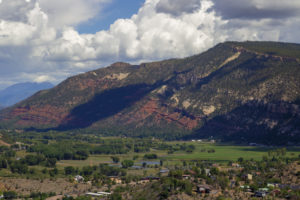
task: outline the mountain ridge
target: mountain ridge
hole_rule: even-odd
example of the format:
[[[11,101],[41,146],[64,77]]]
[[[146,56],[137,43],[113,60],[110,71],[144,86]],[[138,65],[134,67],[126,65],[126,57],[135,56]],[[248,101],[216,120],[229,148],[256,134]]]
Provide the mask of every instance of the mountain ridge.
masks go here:
[[[54,85],[48,82],[37,83],[31,82],[25,82],[23,83],[18,83],[10,86],[5,89],[0,91],[0,105],[3,107],[8,107],[14,105],[14,104],[26,99],[35,93],[41,90],[48,89],[52,88]]]
[[[208,137],[213,136],[217,138],[233,140],[251,139],[251,134],[257,140],[271,134],[276,138],[287,137],[286,143],[293,139],[300,134],[298,122],[299,116],[300,83],[299,79],[300,57],[300,45],[295,44],[268,42],[228,42],[217,45],[204,53],[181,59],[177,59],[133,65],[119,62],[108,67],[95,70],[69,78],[51,90],[39,92],[25,101],[1,112],[1,123],[4,128],[8,124],[21,128],[53,128],[59,130],[86,129],[97,130],[102,133],[108,135],[148,136],[150,135],[168,138],[197,137]],[[265,108],[265,112],[261,112],[261,108]],[[249,116],[242,115],[247,112]]]

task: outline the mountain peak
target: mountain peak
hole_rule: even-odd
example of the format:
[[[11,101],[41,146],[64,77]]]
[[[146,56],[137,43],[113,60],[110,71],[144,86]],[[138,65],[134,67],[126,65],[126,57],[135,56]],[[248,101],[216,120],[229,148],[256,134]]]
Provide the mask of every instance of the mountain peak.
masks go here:
[[[123,62],[115,62],[117,63],[112,63],[114,64],[110,65],[110,67],[114,67],[118,68],[131,66],[131,64]]]
[[[202,138],[213,136],[225,140],[264,142],[262,143],[277,142],[285,143],[289,141],[300,142],[300,103],[300,64],[297,58],[300,51],[300,45],[294,44],[267,42],[228,42],[219,45],[201,54],[183,59],[174,59],[158,62],[147,63],[137,66],[120,62],[113,64],[109,67],[100,69],[70,78],[51,90],[39,93],[13,107],[1,112],[1,124],[21,128],[32,127],[36,128],[45,127],[52,129],[72,129],[83,128],[97,130],[103,134],[111,135],[126,134],[130,136],[160,136],[170,139],[177,139],[185,137]]]

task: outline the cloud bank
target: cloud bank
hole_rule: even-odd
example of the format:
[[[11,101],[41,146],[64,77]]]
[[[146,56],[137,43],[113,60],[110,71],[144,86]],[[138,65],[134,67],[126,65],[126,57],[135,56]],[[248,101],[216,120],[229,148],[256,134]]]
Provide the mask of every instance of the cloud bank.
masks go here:
[[[147,0],[137,13],[128,19],[119,19],[112,24],[109,30],[101,30],[93,34],[80,34],[75,27],[86,22],[100,13],[103,6],[111,1],[107,0],[2,0],[0,4],[0,85],[6,85],[22,81],[51,81],[56,83],[71,75],[104,66],[117,61],[125,61],[135,63],[177,57],[184,57],[202,52],[216,44],[228,40],[263,40],[299,42],[300,29],[298,25],[300,21],[300,4],[293,0],[275,0],[271,2],[267,0],[191,0],[187,1],[175,0]]]

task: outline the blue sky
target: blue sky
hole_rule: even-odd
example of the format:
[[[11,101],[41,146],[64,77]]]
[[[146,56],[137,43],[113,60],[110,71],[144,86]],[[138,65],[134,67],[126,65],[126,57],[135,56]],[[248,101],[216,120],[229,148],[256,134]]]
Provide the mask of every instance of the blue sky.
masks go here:
[[[137,13],[139,9],[143,4],[145,0],[114,0],[106,5],[105,5],[101,12],[94,18],[78,26],[77,29],[80,33],[94,33],[99,31],[100,30],[105,30],[109,29],[110,25],[114,23],[117,19],[124,18],[130,18],[132,15]]]

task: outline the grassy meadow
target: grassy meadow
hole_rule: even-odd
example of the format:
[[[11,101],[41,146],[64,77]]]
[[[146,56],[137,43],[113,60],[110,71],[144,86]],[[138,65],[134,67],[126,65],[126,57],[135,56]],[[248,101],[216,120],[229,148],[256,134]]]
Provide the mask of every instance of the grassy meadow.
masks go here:
[[[195,145],[196,148],[194,152],[189,153],[182,151],[177,151],[171,154],[166,151],[151,149],[151,151],[146,153],[153,153],[158,155],[158,160],[163,160],[165,165],[177,165],[181,164],[183,160],[187,161],[198,160],[205,160],[214,162],[219,163],[227,163],[230,161],[237,161],[241,157],[247,160],[253,159],[254,160],[261,160],[263,156],[268,156],[268,152],[274,148],[242,146],[225,145],[217,144],[194,142],[180,142],[168,142],[168,144],[176,145],[177,144],[182,144],[184,143],[188,145],[191,144]],[[68,166],[81,167],[89,165],[98,165],[102,163],[112,163],[111,157],[112,155],[90,155],[87,160],[62,160],[57,163],[58,168],[62,168]],[[121,161],[124,160],[132,160],[135,155],[137,158],[135,161],[136,165],[140,165],[139,163],[144,160],[143,155],[144,157],[145,153],[133,153],[131,152],[127,154],[114,155],[119,157]],[[300,154],[300,148],[292,148],[287,150],[287,157],[298,157]],[[216,151],[213,153],[208,153],[208,150],[212,150],[213,149]]]

